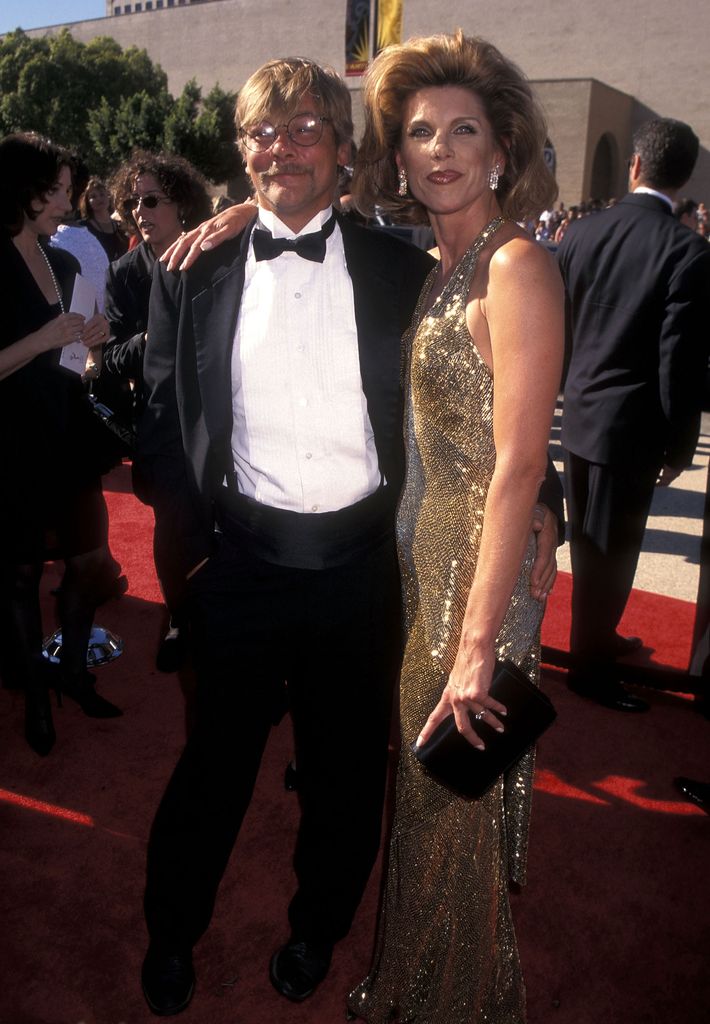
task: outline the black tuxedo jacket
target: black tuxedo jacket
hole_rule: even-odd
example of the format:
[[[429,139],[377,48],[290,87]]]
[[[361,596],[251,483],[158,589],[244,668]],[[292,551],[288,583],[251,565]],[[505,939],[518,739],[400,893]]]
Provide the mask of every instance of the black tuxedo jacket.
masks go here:
[[[708,353],[707,298],[710,293],[710,244],[676,221],[665,202],[647,193],[628,194],[614,207],[571,224],[557,255],[567,290],[567,334],[569,365],[565,386],[561,441],[568,450],[589,461],[602,464],[663,463],[682,469],[691,461],[698,436],[702,391]]]
[[[244,266],[250,231],[202,256],[192,269],[180,275],[168,274],[159,262],[154,273],[144,365],[144,377],[149,400],[141,421],[139,447],[139,496],[153,504],[181,568],[188,571],[210,553],[214,524],[214,503],[225,478],[233,470],[231,450],[232,415],[231,354],[244,280]],[[361,375],[381,471],[395,496],[401,488],[404,470],[402,430],[402,335],[408,326],[423,282],[434,262],[426,253],[383,233],[366,229],[339,218],[348,270],[353,283]]]

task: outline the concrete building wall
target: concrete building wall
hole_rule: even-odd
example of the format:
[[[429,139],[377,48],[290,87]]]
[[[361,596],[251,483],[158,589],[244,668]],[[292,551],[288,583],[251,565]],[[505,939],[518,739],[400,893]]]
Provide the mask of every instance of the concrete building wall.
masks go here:
[[[710,5],[694,0],[677,0],[670,11],[664,0],[599,0],[591,5],[588,0],[499,0],[494,4],[473,0],[404,0],[403,36],[453,30],[457,26],[490,39],[535,81],[551,120],[551,140],[555,145],[561,197],[570,204],[587,197],[594,152],[600,136],[609,131],[625,160],[631,130],[645,118],[656,115],[677,117],[693,125],[703,148],[698,167],[685,192],[699,199],[710,199],[710,104],[707,100],[708,62],[705,41],[710,31]],[[70,24],[74,37],[86,42],[98,35],[111,35],[123,46],[143,46],[168,74],[170,90],[177,95],[192,76],[205,89],[217,82],[224,88],[237,90],[251,71],[274,55],[302,54],[344,70],[345,0],[227,0],[203,3]],[[360,125],[358,80],[351,80],[356,108],[356,126]],[[616,138],[626,124],[626,138]],[[29,34],[57,31],[53,27]]]
[[[571,205],[585,198],[605,199],[623,196],[627,186],[627,159],[630,153],[631,125],[634,102],[632,98],[593,79],[532,82],[545,112],[548,123],[549,137],[556,154],[556,173],[560,197]],[[594,178],[595,156],[608,172]],[[608,169],[604,157],[608,151],[610,158]]]

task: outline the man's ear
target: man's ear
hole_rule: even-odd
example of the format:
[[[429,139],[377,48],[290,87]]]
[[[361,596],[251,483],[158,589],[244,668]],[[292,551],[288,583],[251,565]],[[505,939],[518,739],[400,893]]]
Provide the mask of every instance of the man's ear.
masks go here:
[[[338,145],[336,153],[336,162],[339,167],[349,166],[352,161],[352,149],[350,141],[347,142],[343,142]]]
[[[629,166],[629,182],[632,189],[640,183],[642,176],[642,170],[641,159],[638,153],[634,153],[630,159]]]

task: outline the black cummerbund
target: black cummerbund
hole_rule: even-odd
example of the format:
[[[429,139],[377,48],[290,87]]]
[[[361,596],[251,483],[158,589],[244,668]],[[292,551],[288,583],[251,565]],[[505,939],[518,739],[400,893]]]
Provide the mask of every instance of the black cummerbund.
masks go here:
[[[269,506],[225,487],[216,504],[216,519],[220,529],[228,540],[238,545],[246,543],[255,556],[274,564],[295,568],[320,570],[335,567],[356,559],[393,535],[394,505],[389,488],[383,486],[371,495],[352,505],[339,510],[320,513],[301,513]]]

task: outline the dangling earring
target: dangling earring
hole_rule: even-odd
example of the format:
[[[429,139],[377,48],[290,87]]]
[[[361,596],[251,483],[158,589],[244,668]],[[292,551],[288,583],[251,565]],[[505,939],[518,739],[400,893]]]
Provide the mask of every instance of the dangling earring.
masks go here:
[[[490,170],[488,178],[488,183],[489,187],[493,192],[497,189],[499,182],[500,173],[500,169],[498,163]]]
[[[401,198],[407,196],[408,192],[408,181],[406,171],[404,168],[400,168],[398,176],[399,185],[398,190],[398,194]]]

